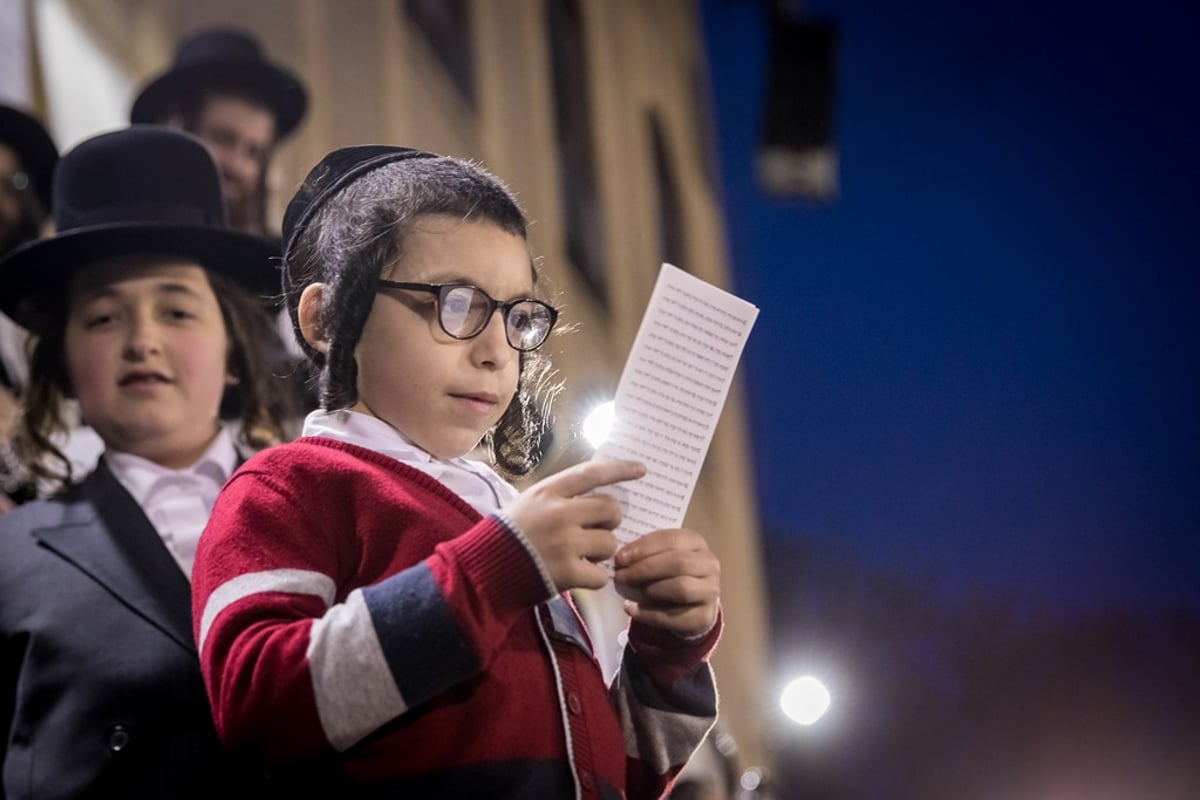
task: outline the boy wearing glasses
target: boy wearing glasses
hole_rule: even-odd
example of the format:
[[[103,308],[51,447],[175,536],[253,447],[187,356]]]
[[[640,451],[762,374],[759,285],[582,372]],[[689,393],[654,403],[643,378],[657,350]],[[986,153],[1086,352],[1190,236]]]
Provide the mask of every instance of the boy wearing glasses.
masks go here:
[[[302,439],[261,453],[242,467],[221,492],[196,556],[193,623],[218,731],[225,743],[330,796],[421,796],[470,798],[661,797],[716,718],[716,693],[708,658],[720,634],[719,564],[700,534],[684,529],[656,531],[618,551],[612,532],[621,518],[616,501],[593,490],[644,475],[642,464],[619,461],[582,463],[518,492],[506,479],[528,475],[537,464],[549,387],[547,357],[540,352],[558,315],[538,294],[523,214],[504,185],[474,164],[402,148],[366,145],[334,151],[312,170],[285,214],[284,292],[297,334],[320,377],[321,410],[308,415]],[[609,558],[632,620],[623,665],[611,687],[605,686],[586,631],[566,592],[576,587],[599,588],[611,578],[602,563]],[[481,446],[490,464],[468,458]]]

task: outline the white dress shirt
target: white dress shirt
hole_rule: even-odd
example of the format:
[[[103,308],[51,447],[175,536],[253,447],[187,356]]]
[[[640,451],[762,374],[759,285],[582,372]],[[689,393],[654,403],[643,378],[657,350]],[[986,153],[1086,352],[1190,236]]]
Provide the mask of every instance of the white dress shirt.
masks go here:
[[[439,460],[409,441],[397,430],[382,420],[370,415],[346,410],[331,411],[317,410],[310,413],[305,420],[302,435],[327,437],[359,446],[392,458],[429,475],[449,488],[484,516],[498,511],[518,494],[516,489],[485,463],[461,457],[447,460]]]
[[[197,545],[219,491],[238,464],[239,456],[229,430],[222,426],[218,435],[202,456],[191,466],[178,470],[169,469],[146,459],[127,453],[106,451],[103,457],[116,478],[130,493],[141,508],[186,576],[190,579]]]

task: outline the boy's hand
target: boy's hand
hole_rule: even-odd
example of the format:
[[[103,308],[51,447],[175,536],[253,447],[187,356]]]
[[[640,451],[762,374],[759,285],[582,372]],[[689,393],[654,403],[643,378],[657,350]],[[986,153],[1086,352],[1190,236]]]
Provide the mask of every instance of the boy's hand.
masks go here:
[[[609,574],[600,563],[612,557],[617,545],[612,531],[621,523],[618,500],[608,495],[594,493],[595,489],[620,482],[641,478],[645,473],[645,465],[632,461],[613,460],[584,462],[547,478],[526,489],[505,509],[505,513],[524,534],[540,557],[551,579],[560,592],[575,588],[602,588],[607,582]]]
[[[720,563],[700,534],[688,529],[666,529],[654,531],[623,547],[616,553],[614,581],[616,590],[626,599],[625,608],[632,618],[646,624],[669,629],[684,637],[700,636],[708,632],[716,622],[720,588]]]

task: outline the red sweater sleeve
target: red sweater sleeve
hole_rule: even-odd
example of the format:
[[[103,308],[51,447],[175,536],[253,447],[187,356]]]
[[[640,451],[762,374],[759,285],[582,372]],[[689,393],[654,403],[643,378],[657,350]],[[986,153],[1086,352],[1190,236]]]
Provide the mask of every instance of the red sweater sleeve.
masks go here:
[[[536,565],[513,534],[495,517],[480,518],[453,495],[422,486],[423,476],[398,476],[392,468],[320,451],[315,459],[285,452],[299,443],[264,452],[243,466],[222,491],[199,545],[193,577],[194,622],[202,669],[219,734],[230,747],[254,750],[271,762],[287,762],[334,750],[345,750],[385,724],[484,669],[515,619],[548,595]]]
[[[611,692],[626,741],[626,797],[659,797],[670,785],[716,721],[718,707],[715,680],[708,662],[723,629],[723,615],[719,614],[709,633],[695,639],[684,639],[671,632],[634,622],[630,627],[629,641],[624,653],[621,668],[613,684]]]

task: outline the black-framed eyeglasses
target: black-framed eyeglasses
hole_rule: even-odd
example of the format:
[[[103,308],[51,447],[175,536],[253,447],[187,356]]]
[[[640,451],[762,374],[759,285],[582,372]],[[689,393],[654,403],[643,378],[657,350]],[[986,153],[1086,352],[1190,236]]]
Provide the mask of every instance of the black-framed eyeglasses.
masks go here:
[[[522,352],[532,351],[541,346],[548,337],[557,319],[557,310],[542,301],[530,298],[520,298],[501,303],[479,288],[466,283],[431,284],[404,282],[379,279],[378,286],[385,288],[424,292],[435,295],[439,325],[446,334],[460,340],[472,339],[483,332],[492,316],[498,308],[502,311],[507,341],[511,347]]]

